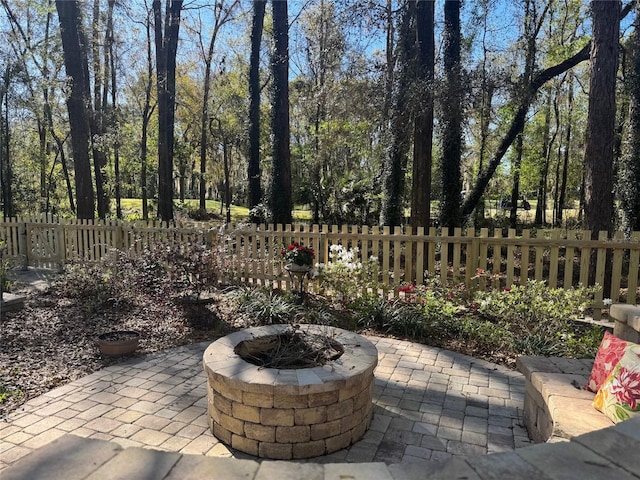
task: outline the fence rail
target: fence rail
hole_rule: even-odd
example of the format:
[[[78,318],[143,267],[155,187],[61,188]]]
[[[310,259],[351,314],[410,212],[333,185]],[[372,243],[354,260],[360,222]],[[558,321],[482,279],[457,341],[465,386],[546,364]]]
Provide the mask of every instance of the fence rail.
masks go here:
[[[590,231],[544,230],[525,230],[518,236],[515,230],[455,229],[452,235],[435,228],[413,230],[409,227],[385,227],[310,225],[265,225],[245,224],[221,226],[199,222],[182,223],[103,221],[58,219],[50,215],[0,220],[0,239],[4,240],[7,256],[23,267],[32,266],[62,269],[65,263],[72,261],[97,261],[114,248],[138,253],[161,244],[196,243],[215,247],[226,280],[240,280],[251,284],[278,285],[288,284],[289,280],[282,272],[279,252],[282,247],[295,240],[315,248],[318,262],[329,262],[330,245],[339,245],[356,251],[355,261],[363,262],[372,257],[378,258],[381,280],[391,294],[402,283],[422,283],[426,275],[439,277],[443,282],[456,281],[482,288],[525,284],[531,280],[545,280],[551,288],[598,284],[607,286],[607,292],[600,291],[594,299],[595,317],[599,317],[598,309],[604,307],[603,298],[609,298],[614,302],[635,304],[640,296],[640,232],[634,232],[629,240],[619,231],[611,238],[601,231],[597,240],[592,240]],[[477,276],[478,270],[485,271],[483,275]]]

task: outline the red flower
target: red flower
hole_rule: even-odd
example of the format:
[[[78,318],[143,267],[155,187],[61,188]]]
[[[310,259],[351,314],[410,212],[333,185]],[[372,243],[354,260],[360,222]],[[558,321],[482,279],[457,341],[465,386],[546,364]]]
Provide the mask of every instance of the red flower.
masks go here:
[[[416,289],[415,285],[407,285],[398,288],[398,292],[403,292],[405,293],[414,291]]]
[[[448,292],[447,297],[451,299],[452,298],[454,297],[454,293],[452,292]]]
[[[287,247],[289,251],[290,250],[291,251],[295,249],[297,247],[293,244],[292,244]]]
[[[507,287],[503,290],[506,292],[510,292],[511,290],[511,288]]]
[[[629,405],[632,410],[634,410],[638,407],[640,400],[640,371],[631,370],[621,366],[617,376],[614,376],[611,386],[611,391],[616,397],[619,402],[623,402]]]
[[[471,308],[474,309],[478,309],[479,307],[479,303],[475,302],[472,302],[470,305]]]

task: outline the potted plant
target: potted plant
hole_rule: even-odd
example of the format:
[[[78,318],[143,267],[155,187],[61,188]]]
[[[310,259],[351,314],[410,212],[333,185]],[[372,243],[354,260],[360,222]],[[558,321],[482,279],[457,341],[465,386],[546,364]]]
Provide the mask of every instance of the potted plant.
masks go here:
[[[291,272],[296,271],[309,272],[312,268],[315,255],[314,249],[311,247],[305,246],[297,242],[294,242],[281,250],[281,255],[285,264],[285,269]]]

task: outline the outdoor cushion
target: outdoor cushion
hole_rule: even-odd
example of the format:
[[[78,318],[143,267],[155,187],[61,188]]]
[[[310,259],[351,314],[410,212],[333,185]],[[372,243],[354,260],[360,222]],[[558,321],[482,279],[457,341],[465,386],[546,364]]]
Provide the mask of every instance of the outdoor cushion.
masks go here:
[[[640,344],[628,348],[623,356],[602,385],[593,402],[594,407],[609,417],[613,422],[617,423],[635,416],[640,416]]]
[[[606,331],[603,338],[596,355],[589,380],[584,389],[597,393],[602,385],[618,362],[619,362],[628,347],[636,344],[622,340],[616,337],[608,331]]]

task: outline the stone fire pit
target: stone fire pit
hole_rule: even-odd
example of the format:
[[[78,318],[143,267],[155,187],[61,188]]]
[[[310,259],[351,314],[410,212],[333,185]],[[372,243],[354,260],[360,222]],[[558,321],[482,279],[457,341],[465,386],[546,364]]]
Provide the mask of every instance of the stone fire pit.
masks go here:
[[[300,330],[313,334],[327,334],[345,350],[339,358],[322,366],[294,369],[264,368],[250,363],[235,353],[240,342],[281,334],[291,327],[284,324],[246,329],[226,336],[212,343],[205,351],[203,361],[208,380],[208,414],[210,428],[216,437],[233,448],[262,458],[279,459],[301,459],[327,454],[347,447],[362,437],[369,425],[372,416],[373,372],[378,360],[376,347],[364,337],[346,330],[325,326],[301,325]]]

